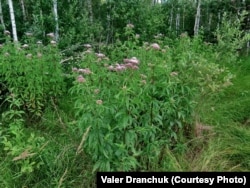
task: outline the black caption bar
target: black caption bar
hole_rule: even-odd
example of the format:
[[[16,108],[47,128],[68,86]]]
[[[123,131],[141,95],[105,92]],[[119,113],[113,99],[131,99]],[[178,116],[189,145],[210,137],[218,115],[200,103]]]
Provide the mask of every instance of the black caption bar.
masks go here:
[[[246,188],[250,186],[250,172],[97,172],[97,188],[116,187],[120,185],[124,185],[129,186],[129,188],[135,187],[138,188],[141,184],[144,185],[148,184],[154,186],[155,188],[160,187],[185,187],[189,186],[196,187],[212,187],[210,188],[219,187],[223,187],[226,185],[232,185],[237,188],[242,187]]]

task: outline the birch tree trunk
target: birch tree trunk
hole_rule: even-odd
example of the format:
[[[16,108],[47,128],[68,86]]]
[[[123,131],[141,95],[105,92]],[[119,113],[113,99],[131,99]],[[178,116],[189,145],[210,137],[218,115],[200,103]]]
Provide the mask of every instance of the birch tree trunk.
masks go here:
[[[246,33],[249,33],[250,35],[250,29],[248,25],[250,24],[250,17],[248,14],[247,16],[247,20],[246,23],[247,21],[246,27],[247,31],[246,29]],[[250,8],[250,5],[247,5],[245,1],[245,0],[242,1],[243,6],[243,10],[246,10],[244,11],[249,12],[248,8],[246,7],[249,6]],[[246,47],[246,51],[247,57],[249,55],[250,43],[250,41],[247,41]]]
[[[14,42],[18,42],[17,32],[16,28],[15,17],[14,13],[13,4],[12,0],[8,0],[9,8],[10,15],[11,19],[12,30],[13,40]]]
[[[208,23],[208,32],[212,31],[211,30],[212,18],[213,14],[211,13],[210,12]]]
[[[1,0],[0,1],[0,19],[3,29],[6,30],[3,17],[2,6]]]
[[[173,4],[171,8],[170,19],[169,23],[170,27],[170,31],[172,31],[172,27],[173,17]]]
[[[178,11],[176,15],[176,35],[180,34],[179,33],[180,27],[180,17],[179,8]]]
[[[24,0],[20,0],[21,7],[23,16],[23,20],[26,21],[27,19],[25,8]]]
[[[55,22],[56,26],[55,27],[55,40],[58,41],[59,39],[59,28],[58,17],[57,4],[57,0],[53,0],[53,9]]]
[[[197,35],[199,31],[200,19],[200,2],[202,1],[199,0],[198,2],[196,15],[195,20],[194,31],[194,35]]]
[[[218,12],[218,20],[217,27],[219,30],[221,19],[221,14],[222,13]]]

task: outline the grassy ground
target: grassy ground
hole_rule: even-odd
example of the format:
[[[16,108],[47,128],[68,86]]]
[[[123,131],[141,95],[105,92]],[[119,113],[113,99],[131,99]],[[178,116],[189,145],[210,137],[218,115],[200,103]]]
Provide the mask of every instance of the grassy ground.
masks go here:
[[[250,61],[250,57],[245,57],[236,65],[229,68],[235,75],[233,85],[229,87],[218,97],[211,99],[204,100],[203,108],[201,108],[200,115],[201,122],[212,127],[212,130],[208,131],[201,136],[201,138],[191,141],[191,146],[187,156],[191,156],[187,161],[191,162],[187,170],[194,171],[250,171],[250,144],[249,146],[250,138]]]

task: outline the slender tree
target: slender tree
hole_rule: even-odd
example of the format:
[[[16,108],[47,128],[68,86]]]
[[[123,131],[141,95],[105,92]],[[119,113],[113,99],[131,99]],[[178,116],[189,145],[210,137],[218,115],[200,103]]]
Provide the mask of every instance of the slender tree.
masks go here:
[[[0,1],[0,20],[3,28],[5,31],[5,26],[3,17],[2,6],[1,0]]]
[[[197,35],[199,31],[200,21],[200,7],[201,1],[199,0],[198,2],[196,14],[195,20],[194,31],[194,35]]]
[[[18,42],[17,32],[16,27],[15,17],[14,13],[13,4],[12,0],[8,0],[9,9],[11,21],[12,29],[13,40],[14,42]]]
[[[56,26],[55,27],[55,40],[58,41],[59,37],[59,28],[58,17],[57,4],[57,0],[53,0],[53,9],[55,22]]]
[[[218,12],[218,19],[217,26],[219,29],[220,26],[221,18],[221,14],[222,13]]]
[[[179,9],[178,7],[178,11],[176,15],[176,34],[178,35],[179,34],[180,26],[180,14]]]
[[[106,26],[107,30],[106,34],[107,32],[106,40],[106,44],[107,44],[112,41],[113,42],[112,38],[113,32],[113,26],[112,11],[112,7],[110,2],[108,2],[107,12],[105,13],[107,13],[106,20]]]
[[[170,27],[170,31],[172,31],[172,27],[173,17],[173,5],[171,6],[170,17],[169,23]]]
[[[23,16],[23,20],[26,21],[27,19],[25,8],[25,5],[24,0],[20,0],[21,7]]]
[[[213,14],[211,13],[209,14],[208,27],[208,32],[212,31],[211,30],[211,27]]]

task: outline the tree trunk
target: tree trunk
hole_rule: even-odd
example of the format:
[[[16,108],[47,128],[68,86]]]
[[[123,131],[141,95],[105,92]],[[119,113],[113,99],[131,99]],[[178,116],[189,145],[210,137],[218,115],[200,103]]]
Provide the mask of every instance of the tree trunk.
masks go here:
[[[198,2],[196,15],[195,19],[194,34],[195,35],[197,35],[199,31],[200,17],[200,0]]]
[[[170,19],[169,23],[170,27],[170,31],[172,31],[172,27],[173,17],[173,4],[171,8]]]
[[[26,21],[27,19],[25,8],[24,0],[20,0],[21,7],[23,15],[23,20]]]
[[[15,17],[14,13],[13,4],[12,0],[8,0],[9,8],[10,15],[11,19],[12,29],[13,40],[14,42],[18,42],[17,32],[16,28]]]
[[[218,20],[217,27],[219,30],[221,19],[221,14],[222,13],[218,12]]]
[[[180,17],[179,8],[178,11],[176,15],[176,35],[180,34],[179,33],[180,27]]]
[[[57,0],[53,0],[53,9],[55,22],[56,26],[55,31],[55,40],[58,41],[59,39],[59,26],[58,19],[57,4]]]
[[[1,0],[0,1],[0,19],[3,29],[6,30],[3,17],[2,6]]]
[[[212,31],[211,30],[212,18],[213,14],[212,13],[209,15],[208,26],[208,32]]]
[[[113,20],[112,9],[113,9],[110,2],[109,4],[108,2],[108,7],[106,19],[107,23],[106,27],[107,29],[106,45],[107,44],[112,43],[113,45],[114,39],[114,31]]]

